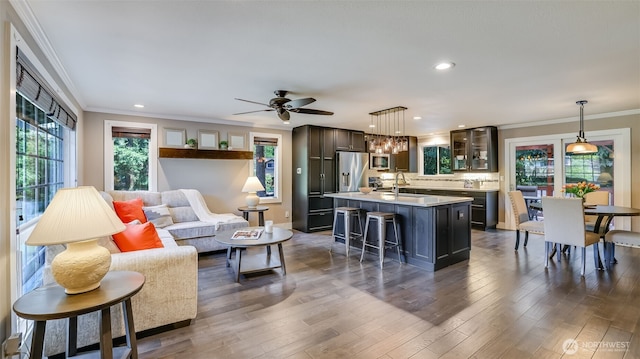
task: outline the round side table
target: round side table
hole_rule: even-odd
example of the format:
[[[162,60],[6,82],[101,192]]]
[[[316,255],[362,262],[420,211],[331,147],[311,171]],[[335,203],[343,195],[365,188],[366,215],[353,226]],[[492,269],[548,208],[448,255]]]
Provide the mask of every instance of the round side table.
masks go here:
[[[269,208],[268,206],[261,206],[259,205],[254,208],[250,208],[246,206],[238,207],[238,210],[243,212],[243,218],[248,221],[249,221],[249,213],[253,212],[257,212],[258,214],[258,226],[264,226],[264,212],[270,209]]]
[[[103,279],[99,288],[85,293],[69,295],[65,293],[64,288],[56,284],[49,285],[38,288],[24,295],[14,303],[13,309],[17,315],[23,318],[35,321],[34,331],[32,338],[30,358],[42,359],[43,347],[47,320],[51,320],[68,318],[67,357],[75,356],[77,352],[77,316],[96,311],[100,311],[100,358],[113,359],[115,350],[117,358],[138,358],[136,337],[131,302],[131,297],[140,291],[145,281],[145,277],[139,273],[131,271],[110,271]],[[127,346],[113,348],[111,326],[111,306],[122,303]]]

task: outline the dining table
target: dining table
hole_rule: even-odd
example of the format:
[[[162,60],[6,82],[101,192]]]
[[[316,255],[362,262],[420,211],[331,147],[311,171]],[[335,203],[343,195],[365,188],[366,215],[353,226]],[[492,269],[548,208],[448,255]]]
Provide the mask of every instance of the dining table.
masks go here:
[[[623,217],[640,216],[640,209],[623,206],[601,205],[592,205],[584,204],[584,215],[590,215],[597,216],[593,229],[593,233],[598,233],[603,238],[608,231],[614,217]],[[615,258],[615,246],[612,246],[612,263],[606,263],[604,268],[599,254],[598,252],[598,269],[610,268],[611,265],[617,262]],[[530,202],[529,207],[543,212],[542,202]],[[556,253],[555,245],[551,257]],[[565,251],[569,246],[565,246],[562,251]]]

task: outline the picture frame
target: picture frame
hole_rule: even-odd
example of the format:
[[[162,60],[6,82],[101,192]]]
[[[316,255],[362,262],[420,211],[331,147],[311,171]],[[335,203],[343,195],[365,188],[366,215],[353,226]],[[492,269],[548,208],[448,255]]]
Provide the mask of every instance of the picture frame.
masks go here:
[[[248,146],[247,143],[246,134],[238,133],[230,133],[232,132],[228,133],[228,143],[229,149],[236,150],[247,150]]]
[[[219,132],[214,130],[198,130],[198,149],[211,150],[218,149],[219,137]]]
[[[179,148],[183,148],[186,142],[186,129],[164,128],[164,146],[166,147]]]

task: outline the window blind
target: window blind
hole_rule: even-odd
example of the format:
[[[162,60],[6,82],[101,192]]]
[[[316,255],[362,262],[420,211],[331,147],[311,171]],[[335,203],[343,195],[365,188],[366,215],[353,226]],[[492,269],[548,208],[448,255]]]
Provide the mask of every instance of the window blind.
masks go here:
[[[22,51],[17,47],[16,64],[16,88],[24,97],[28,99],[45,112],[47,116],[61,125],[73,130],[75,129],[77,121],[77,117],[64,103],[56,94],[56,92],[51,88]]]
[[[112,129],[112,138],[139,138],[150,139],[151,129],[144,128],[140,128],[118,127],[114,126]]]
[[[278,142],[277,138],[259,137],[254,137],[254,145],[271,146],[277,146]]]

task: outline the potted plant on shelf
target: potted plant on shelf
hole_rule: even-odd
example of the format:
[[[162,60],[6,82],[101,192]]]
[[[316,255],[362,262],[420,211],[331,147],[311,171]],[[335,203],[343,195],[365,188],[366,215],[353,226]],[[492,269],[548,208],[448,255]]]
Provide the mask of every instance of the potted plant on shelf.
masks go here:
[[[197,140],[193,138],[189,138],[186,143],[185,148],[197,148]]]
[[[219,142],[219,147],[221,150],[226,150],[228,147],[228,142],[224,140]]]

